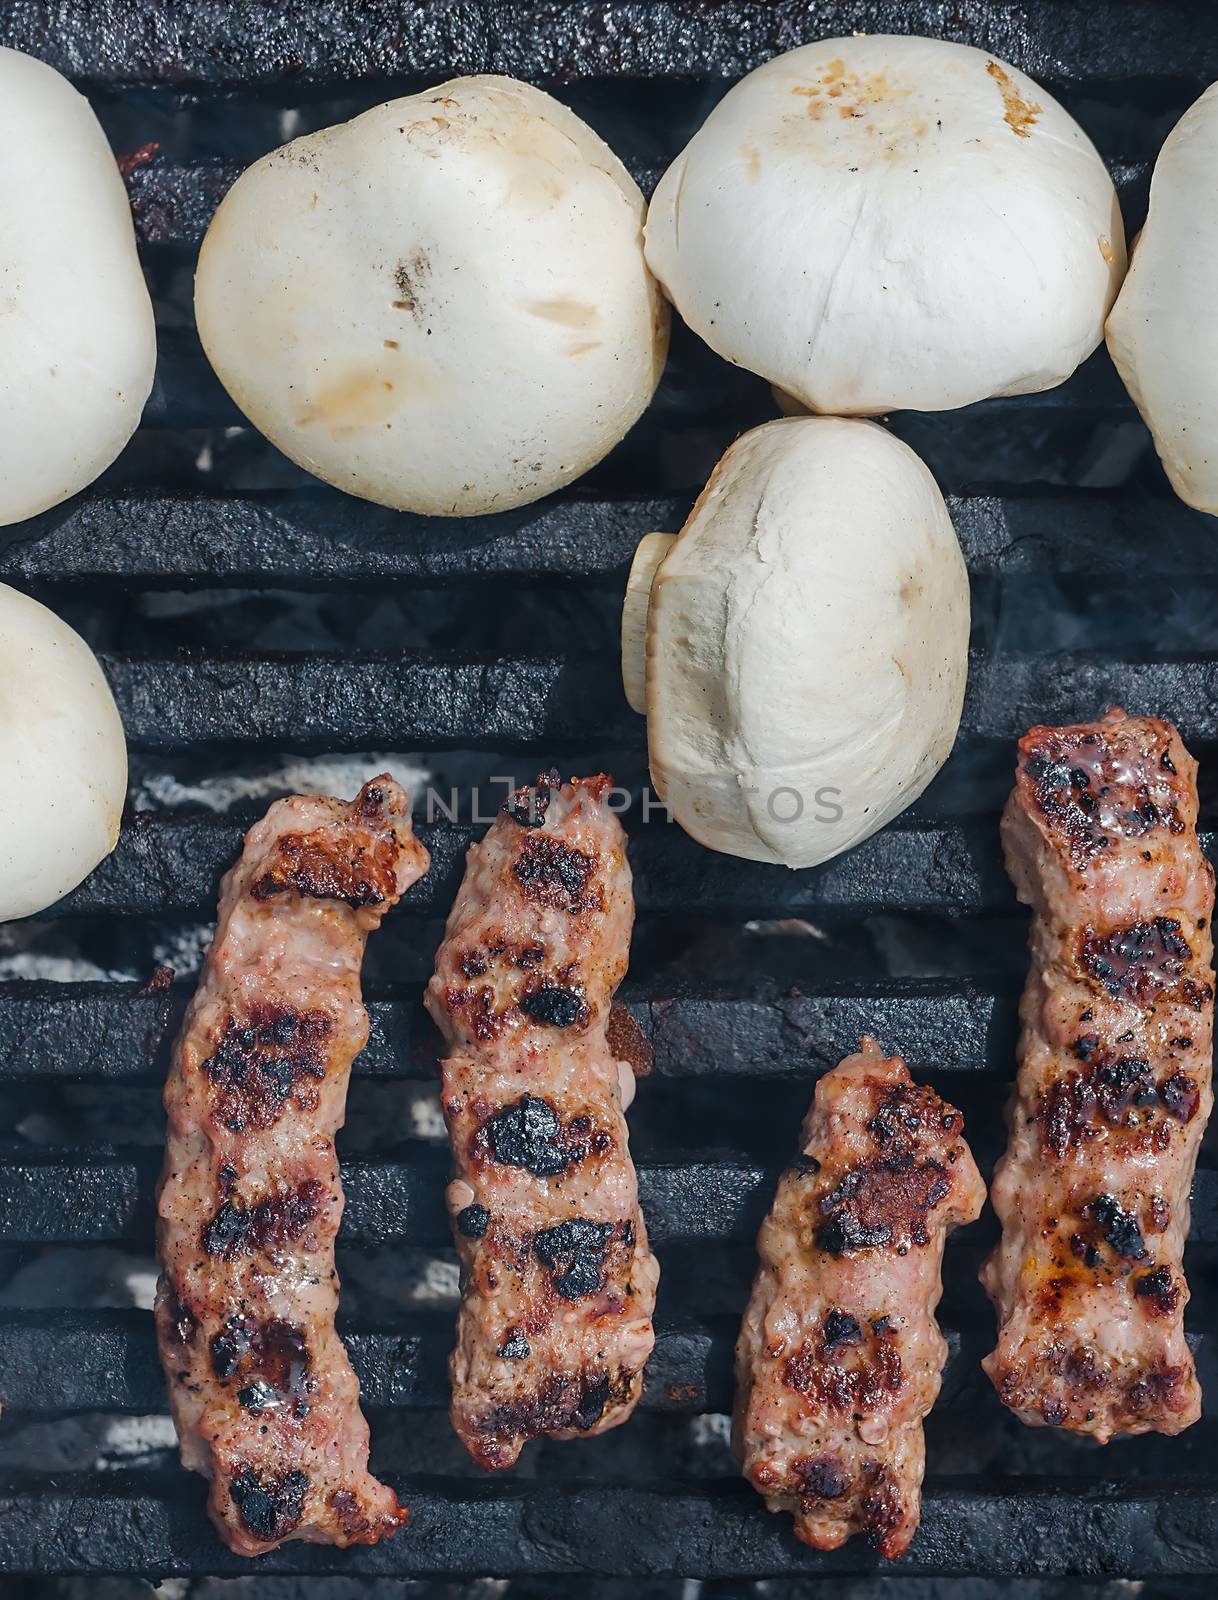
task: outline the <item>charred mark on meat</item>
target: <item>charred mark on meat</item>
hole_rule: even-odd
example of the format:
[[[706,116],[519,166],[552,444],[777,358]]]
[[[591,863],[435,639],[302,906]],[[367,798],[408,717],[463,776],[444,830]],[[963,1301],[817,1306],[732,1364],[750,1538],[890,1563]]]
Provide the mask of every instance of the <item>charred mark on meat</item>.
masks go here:
[[[1109,1194],[1100,1194],[1083,1209],[1083,1216],[1098,1224],[1103,1239],[1118,1256],[1132,1260],[1142,1260],[1148,1254],[1139,1222],[1136,1214],[1123,1208],[1115,1197]]]
[[[230,1483],[231,1496],[248,1531],[256,1537],[265,1540],[279,1540],[295,1529],[302,1515],[305,1496],[309,1488],[309,1477],[299,1469],[280,1476],[260,1473],[252,1467],[238,1472]]]
[[[1188,1124],[1196,1114],[1200,1103],[1200,1091],[1197,1082],[1185,1073],[1177,1072],[1168,1077],[1161,1086],[1159,1092],[1165,1111],[1181,1124]]]
[[[582,993],[577,990],[546,986],[525,995],[520,1002],[521,1009],[535,1021],[544,1025],[560,1028],[566,1028],[587,1019],[587,1009]]]
[[[578,1152],[559,1142],[563,1132],[561,1120],[548,1101],[527,1094],[487,1121],[484,1127],[494,1160],[500,1164],[524,1168],[539,1177],[552,1177],[564,1171],[578,1158]]]
[[[312,1359],[303,1330],[279,1318],[261,1322],[239,1315],[228,1318],[223,1328],[213,1337],[210,1348],[213,1371],[222,1384],[234,1378],[242,1385],[236,1397],[241,1405],[251,1411],[291,1409],[298,1418],[308,1414],[308,1397],[312,1388]]]
[[[1149,922],[1139,922],[1103,935],[1088,927],[1080,934],[1079,959],[1081,969],[1112,997],[1145,1006],[1169,989],[1175,989],[1184,1003],[1199,1009],[1210,997],[1209,988],[1184,976],[1194,954],[1182,934],[1179,920],[1162,916]]]
[[[490,1213],[486,1207],[476,1203],[472,1203],[463,1208],[457,1213],[456,1222],[459,1231],[465,1238],[478,1239],[485,1237],[489,1225]]]
[[[852,1412],[871,1415],[883,1410],[902,1387],[903,1369],[893,1333],[888,1330],[867,1340],[859,1324],[851,1319],[857,1337],[831,1342],[827,1320],[820,1345],[803,1344],[783,1365],[783,1382],[822,1410],[841,1415]]]
[[[547,773],[539,774],[534,785],[521,787],[512,792],[504,802],[503,811],[521,826],[534,828],[544,826],[553,792],[561,787],[561,777],[557,769],[551,768]]]
[[[263,1004],[228,1018],[214,1054],[204,1064],[204,1070],[216,1091],[213,1114],[230,1131],[243,1132],[248,1126],[265,1129],[277,1122],[289,1097],[295,1094],[299,1108],[306,1111],[316,1106],[316,1090],[308,1080],[323,1080],[327,1066],[324,1047],[333,1027],[329,1014],[319,1010],[299,1012],[283,1005]]]
[[[198,1322],[194,1315],[170,1287],[166,1304],[168,1325],[177,1343],[183,1345],[191,1343],[197,1330]]]
[[[530,1353],[530,1346],[524,1334],[516,1327],[508,1328],[504,1341],[498,1349],[497,1354],[501,1359],[519,1360],[526,1359]]]
[[[1140,838],[1161,827],[1177,835],[1185,830],[1171,785],[1129,780],[1129,752],[1097,731],[1044,729],[1040,744],[1024,758],[1023,771],[1031,783],[1033,804],[1063,839],[1073,864],[1079,868],[1108,848],[1114,837]],[[1175,776],[1170,763],[1164,770]]]
[[[821,1171],[821,1162],[813,1156],[805,1152],[800,1152],[794,1158],[788,1170],[802,1176],[813,1176]]]
[[[1067,1071],[1052,1081],[1042,1097],[1034,1117],[1040,1123],[1045,1150],[1060,1158],[1070,1150],[1102,1136],[1106,1129],[1137,1129],[1152,1149],[1165,1149],[1171,1137],[1164,1116],[1178,1123],[1187,1123],[1196,1112],[1201,1098],[1195,1081],[1182,1072],[1173,1073],[1160,1086],[1155,1083],[1148,1061],[1139,1057],[1113,1057],[1098,1048],[1086,1051],[1087,1072]]]
[[[492,1440],[501,1436],[530,1439],[571,1428],[588,1431],[599,1422],[609,1404],[623,1402],[629,1397],[635,1374],[625,1370],[609,1373],[598,1369],[592,1372],[550,1373],[535,1392],[496,1407],[478,1421],[478,1432]],[[502,1453],[492,1442],[478,1452],[485,1465],[502,1464]]]
[[[863,1342],[863,1334],[859,1323],[853,1316],[836,1308],[831,1308],[825,1317],[822,1350],[826,1355],[843,1346],[857,1346]]]
[[[868,1229],[851,1212],[843,1210],[816,1230],[815,1238],[818,1247],[835,1256],[839,1256],[867,1249],[878,1248],[889,1243],[892,1238],[891,1228],[883,1226]]]
[[[792,1465],[801,1497],[810,1500],[831,1500],[840,1498],[848,1493],[850,1486],[849,1474],[838,1461],[828,1457],[804,1457],[795,1459]]]
[[[597,865],[597,858],[566,844],[558,838],[535,834],[526,838],[513,865],[513,875],[528,900],[573,915],[602,909],[602,898],[599,888],[589,885]]]
[[[613,1231],[613,1224],[594,1222],[585,1218],[573,1218],[536,1234],[533,1246],[534,1255],[553,1272],[555,1289],[564,1299],[575,1300],[596,1292],[603,1286],[606,1246]]]
[[[1136,1296],[1149,1302],[1152,1310],[1161,1315],[1171,1315],[1179,1304],[1179,1291],[1167,1266],[1162,1265],[1149,1272],[1142,1274],[1134,1280],[1134,1291]]]
[[[900,1252],[911,1244],[922,1247],[929,1243],[928,1214],[948,1195],[951,1185],[947,1170],[936,1161],[918,1161],[908,1153],[865,1163],[846,1174],[836,1189],[820,1198],[819,1209],[826,1220],[815,1231],[816,1244],[834,1256],[893,1244]]]
[[[875,1112],[866,1124],[868,1133],[889,1156],[911,1152],[920,1136],[950,1131],[955,1119],[954,1113],[951,1122],[945,1124],[943,1103],[937,1094],[927,1086],[910,1083],[885,1084]]]
[[[279,894],[292,893],[311,899],[341,901],[354,908],[382,905],[396,896],[397,845],[392,833],[364,842],[352,837],[349,830],[343,833],[286,834],[278,840],[270,865],[254,882],[249,893],[259,903]]]
[[[317,1216],[327,1193],[326,1186],[318,1180],[309,1180],[287,1194],[268,1198],[249,1208],[225,1200],[204,1228],[201,1237],[202,1247],[208,1255],[229,1260],[275,1248],[300,1237]]]
[[[862,1497],[861,1504],[866,1520],[868,1542],[883,1553],[893,1533],[900,1529],[906,1519],[906,1510],[897,1481],[889,1468],[877,1462],[868,1464],[864,1471],[864,1477],[868,1484],[868,1490]]]

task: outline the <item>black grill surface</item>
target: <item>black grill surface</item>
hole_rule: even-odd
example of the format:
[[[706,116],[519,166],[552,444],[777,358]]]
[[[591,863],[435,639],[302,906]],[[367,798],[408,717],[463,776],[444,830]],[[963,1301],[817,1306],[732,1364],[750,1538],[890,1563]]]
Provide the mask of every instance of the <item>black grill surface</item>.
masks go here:
[[[1202,761],[1205,848],[1218,856],[1218,544],[1214,523],[1173,499],[1134,410],[1102,351],[1057,391],[890,422],[929,462],[949,496],[974,586],[973,666],[960,741],[948,767],[909,815],[844,858],[799,875],[710,855],[644,806],[645,731],[621,697],[614,646],[624,573],[642,533],[677,529],[715,459],[740,430],[775,414],[766,385],[721,363],[679,327],[657,401],[627,441],[580,486],[539,506],[494,517],[444,523],[390,513],[317,486],[245,426],[206,365],[190,317],[192,258],[214,207],[241,168],[277,143],[448,75],[497,70],[543,82],[594,124],[648,189],[731,80],[783,48],[852,29],[924,32],[983,46],[1039,77],[1082,122],[1114,172],[1131,235],[1142,221],[1152,160],[1172,123],[1218,71],[1218,23],[1208,6],[1116,0],[1081,3],[424,3],[16,0],[0,14],[0,41],[48,59],[89,94],[123,160],[160,331],[159,375],[143,426],[117,466],[75,501],[0,534],[0,577],[54,604],[100,651],[133,746],[131,804],[115,855],[51,914],[0,929],[0,1554],[5,1595],[135,1594],[210,1595],[248,1567],[226,1553],[205,1522],[202,1482],[178,1469],[151,1332],[152,1196],[163,1131],[158,1099],[170,1045],[207,936],[218,880],[250,819],[276,794],[312,786],[348,792],[384,764],[445,801],[417,819],[435,864],[369,951],[372,1042],[356,1065],[342,1152],[348,1204],[340,1246],[344,1327],[373,1424],[374,1465],[413,1506],[410,1530],[372,1552],[284,1547],[257,1566],[259,1599],[370,1593],[399,1600],[461,1593],[592,1597],[794,1596],[829,1575],[835,1596],[875,1596],[880,1563],[861,1543],[824,1557],[803,1549],[736,1476],[726,1444],[733,1340],[753,1268],[752,1238],[817,1076],[871,1031],[962,1107],[983,1170],[1001,1151],[1026,929],[1001,866],[996,827],[1017,736],[1033,722],[1088,718],[1110,702],[1174,717]],[[570,770],[612,768],[626,793],[640,917],[625,998],[656,1054],[631,1116],[643,1200],[663,1264],[657,1346],[640,1412],[624,1430],[577,1444],[532,1446],[517,1472],[488,1481],[467,1464],[443,1416],[457,1278],[441,1205],[447,1157],[433,1084],[436,1044],[419,999],[466,847],[504,790],[554,758]],[[1211,1137],[1195,1186],[1189,1324],[1208,1398],[1203,1420],[1178,1440],[1126,1439],[1101,1450],[1016,1423],[978,1371],[994,1325],[975,1272],[995,1233],[991,1214],[949,1243],[942,1319],[951,1351],[942,1400],[930,1420],[924,1526],[883,1591],[913,1598],[1208,1593],[1218,1566],[1218,1165]]]

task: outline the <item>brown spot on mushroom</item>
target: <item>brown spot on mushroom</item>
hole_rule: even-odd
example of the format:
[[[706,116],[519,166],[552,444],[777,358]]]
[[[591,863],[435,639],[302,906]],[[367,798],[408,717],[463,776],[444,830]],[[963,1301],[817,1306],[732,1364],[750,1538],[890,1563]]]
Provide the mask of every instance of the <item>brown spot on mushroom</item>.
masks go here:
[[[318,386],[306,402],[295,421],[300,428],[318,425],[328,428],[336,437],[358,428],[381,424],[396,410],[398,403],[395,380],[399,374],[395,371],[390,377],[390,369],[376,366],[361,366],[349,368]]]
[[[752,181],[756,181],[760,175],[761,169],[760,151],[756,146],[745,144],[740,147],[740,153],[744,160],[746,176]]]
[[[597,306],[567,298],[556,298],[527,303],[525,308],[531,315],[564,327],[585,330],[595,322],[599,314]]]
[[[1100,253],[1105,262],[1111,265],[1115,259],[1115,253],[1109,239],[1105,235],[1101,234],[1098,238],[1098,245]]]
[[[1042,108],[1039,103],[1028,101],[1024,99],[1007,71],[997,61],[989,60],[986,65],[986,71],[997,83],[1002,97],[1004,109],[1004,120],[1020,138],[1028,138]]]

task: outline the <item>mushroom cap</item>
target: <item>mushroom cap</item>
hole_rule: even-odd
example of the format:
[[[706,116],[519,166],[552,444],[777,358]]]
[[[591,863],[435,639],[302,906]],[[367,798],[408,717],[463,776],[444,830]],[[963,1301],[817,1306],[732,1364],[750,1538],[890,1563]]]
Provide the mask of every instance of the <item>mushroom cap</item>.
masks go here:
[[[505,77],[469,77],[373,108],[352,121],[305,136],[263,158],[242,175],[222,202],[203,242],[196,279],[196,318],[207,355],[238,406],[282,451],[315,475],[349,492],[389,506],[435,515],[466,515],[526,504],[577,478],[617,444],[649,403],[667,354],[668,312],[642,255],[643,196],[616,156],[580,119],[548,94]]]
[[[653,581],[647,624],[647,707],[651,774],[670,811],[689,833],[711,848],[747,858],[805,868],[838,854],[879,829],[919,795],[949,754],[959,722],[967,671],[970,588],[959,544],[938,487],[917,454],[877,425],[859,420],[810,418],[775,420],[744,435],[724,455]]]
[[[1218,320],[1214,313],[1215,287],[1218,282],[1218,83],[1207,89],[1182,117],[1164,143],[1153,172],[1147,220],[1135,243],[1128,275],[1107,323],[1107,344],[1117,368],[1153,436],[1156,448],[1177,495],[1195,508],[1218,514]]]
[[[88,102],[53,68],[15,50],[0,47],[0,213],[4,220],[0,249],[0,526],[20,521],[62,501],[90,483],[118,456],[137,426],[153,381],[156,353],[153,310],[138,259],[127,193],[110,146]]]
[[[1016,69],[977,49],[926,38],[877,35],[826,40],[780,55],[748,75],[723,98],[658,185],[648,213],[647,261],[688,324],[722,356],[774,382],[816,412],[875,415],[894,408],[947,409],[991,396],[1042,390],[1063,381],[1098,344],[1125,265],[1123,224],[1108,171],[1083,131],[1045,91]]]
[[[115,848],[127,784],[127,754],[122,722],[102,670],[88,646],[63,620],[28,596],[0,584],[0,870],[0,922],[32,914],[54,904],[80,882]]]

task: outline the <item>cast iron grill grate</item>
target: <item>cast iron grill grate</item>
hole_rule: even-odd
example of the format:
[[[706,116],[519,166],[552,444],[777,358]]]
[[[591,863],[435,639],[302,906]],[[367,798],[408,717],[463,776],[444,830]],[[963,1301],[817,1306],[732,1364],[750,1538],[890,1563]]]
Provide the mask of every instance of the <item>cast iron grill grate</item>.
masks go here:
[[[174,1466],[148,1307],[159,1082],[222,873],[250,816],[306,773],[341,784],[399,750],[409,777],[461,789],[460,820],[423,821],[434,862],[371,958],[373,1041],[357,1065],[344,1150],[348,1203],[341,1252],[346,1328],[384,1470],[414,1508],[410,1532],[375,1550],[341,1553],[289,1544],[258,1573],[743,1578],[874,1570],[864,1545],[813,1557],[731,1472],[721,1420],[731,1401],[731,1349],[752,1266],[752,1237],[816,1076],[871,1030],[962,1105],[983,1168],[997,1157],[1012,1060],[1024,930],[1001,866],[995,826],[1016,738],[1031,722],[1091,715],[1110,700],[1175,717],[1209,771],[1218,771],[1218,546],[1209,523],[1171,497],[1131,406],[1102,354],[1058,391],[941,416],[892,418],[947,488],[973,579],[977,626],[962,740],[947,770],[911,816],[824,869],[793,875],[707,854],[636,804],[629,815],[640,917],[628,1001],[657,1055],[633,1115],[643,1200],[664,1264],[657,1349],[642,1410],[626,1430],[575,1446],[535,1446],[521,1472],[490,1482],[467,1471],[442,1419],[454,1281],[442,1209],[444,1167],[419,990],[473,830],[469,793],[556,757],[572,770],[609,764],[636,795],[645,777],[643,726],[622,701],[613,654],[617,599],[638,536],[678,525],[713,461],[738,430],[773,414],[765,386],[722,365],[678,332],[662,392],[634,435],[577,490],[527,511],[451,524],[398,516],[317,487],[246,429],[204,363],[188,312],[192,255],[215,203],[244,164],[282,140],[439,77],[492,69],[556,86],[650,186],[729,79],[798,42],[854,29],[922,31],[985,46],[1040,78],[1080,117],[1114,170],[1131,234],[1143,217],[1150,164],[1168,127],[1218,70],[1218,26],[1186,4],[833,3],[395,4],[341,0],[53,5],[16,0],[0,19],[0,41],[44,57],[89,91],[124,162],[162,335],[158,382],[143,428],[117,468],[75,502],[0,535],[0,576],[53,601],[102,651],[133,743],[133,804],[117,853],[54,913],[0,937],[0,1571],[182,1577],[243,1571],[206,1525],[201,1484]],[[1182,1439],[1122,1441],[1103,1452],[1019,1428],[977,1371],[993,1322],[974,1279],[992,1219],[950,1244],[942,1319],[952,1349],[943,1397],[930,1423],[924,1528],[897,1573],[1202,1579],[1218,1571],[1218,1166],[1209,1140],[1196,1185],[1190,1323],[1210,1405]],[[145,985],[158,962],[178,967],[179,988]]]

